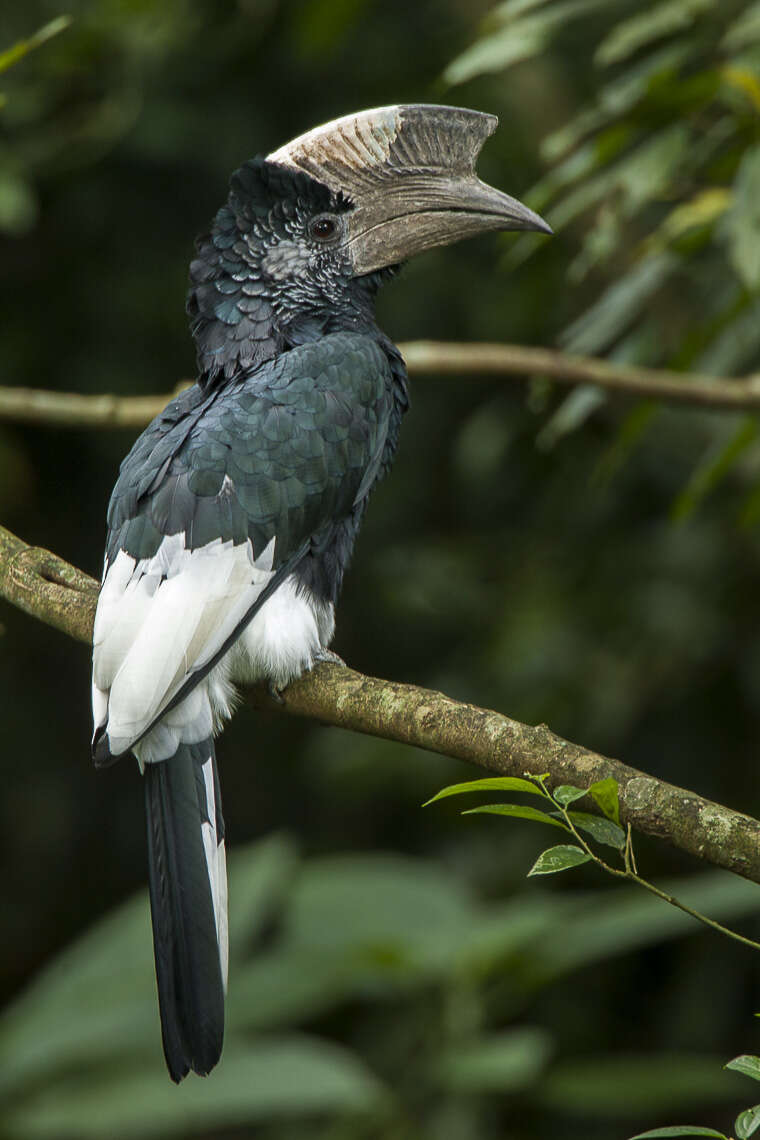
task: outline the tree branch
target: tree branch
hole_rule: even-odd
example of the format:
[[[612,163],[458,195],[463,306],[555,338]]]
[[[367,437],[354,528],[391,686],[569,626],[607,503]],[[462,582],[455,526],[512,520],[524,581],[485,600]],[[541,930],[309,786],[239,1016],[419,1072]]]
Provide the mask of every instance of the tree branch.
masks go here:
[[[458,343],[419,341],[400,345],[412,376],[455,375],[505,377],[544,376],[566,385],[591,384],[617,393],[678,402],[724,410],[747,410],[760,408],[760,374],[737,378],[722,378],[706,375],[623,365],[588,357],[569,355],[558,351],[524,346],[490,343]],[[162,409],[174,393],[151,396],[121,397],[110,395],[87,395],[22,388],[0,388],[0,420],[71,427],[143,427]]]
[[[86,574],[45,549],[30,546],[0,525],[0,595],[25,612],[83,642],[91,643],[93,621],[97,597],[98,583]]]
[[[159,395],[121,397],[107,394],[90,395],[34,389],[0,387],[0,421],[75,428],[142,428],[161,411],[176,392],[187,385],[181,384],[171,393]]]
[[[544,725],[528,726],[494,711],[455,701],[439,692],[365,676],[350,669],[325,662],[284,690],[282,708],[291,714],[314,718],[324,723],[396,741],[464,760],[505,776],[550,773],[552,785],[571,783],[582,787],[609,776],[618,781],[622,823],[760,884],[760,822],[558,737]],[[98,587],[96,581],[46,550],[31,547],[0,526],[0,595],[19,608],[82,642],[90,643]],[[257,701],[268,701],[263,688],[258,688]]]
[[[590,384],[618,393],[706,406],[718,409],[739,410],[760,407],[760,373],[737,379],[619,364],[592,357],[570,355],[556,350],[495,343],[464,343],[420,341],[400,345],[412,375],[455,375],[509,376],[542,375],[565,385]]]

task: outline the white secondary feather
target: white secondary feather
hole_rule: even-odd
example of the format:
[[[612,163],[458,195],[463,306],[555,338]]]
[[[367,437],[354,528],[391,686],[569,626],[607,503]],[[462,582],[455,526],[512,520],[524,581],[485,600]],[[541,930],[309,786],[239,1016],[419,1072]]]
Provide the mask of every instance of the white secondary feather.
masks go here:
[[[94,628],[93,678],[95,723],[103,724],[104,696],[108,703],[108,732],[112,753],[125,751],[170,702],[190,672],[207,664],[231,635],[272,576],[274,539],[256,559],[250,542],[237,545],[219,540],[192,551],[185,549],[183,534],[166,537],[155,557],[138,562],[122,550],[105,573]],[[186,709],[181,719],[196,719],[197,710]]]
[[[218,540],[189,552],[182,533],[165,538],[154,558],[137,561],[122,550],[106,569],[95,618],[93,664],[93,712],[96,728],[106,725],[111,753],[117,756],[133,746],[141,766],[172,757],[180,743],[194,744],[209,737],[231,713],[234,698],[233,681],[248,682],[266,678],[282,688],[312,666],[315,654],[330,643],[334,629],[334,606],[319,601],[291,575],[276,588],[216,667],[177,706],[163,713],[190,673],[206,666],[235,631],[273,575],[274,538],[256,559],[250,542],[236,545]],[[148,734],[144,730],[160,716]]]
[[[206,792],[207,812],[210,821],[202,824],[203,841],[212,897],[223,982],[226,991],[228,972],[228,930],[226,861],[224,841],[218,839],[216,827],[216,811],[213,766],[213,758],[209,758],[202,768]]]

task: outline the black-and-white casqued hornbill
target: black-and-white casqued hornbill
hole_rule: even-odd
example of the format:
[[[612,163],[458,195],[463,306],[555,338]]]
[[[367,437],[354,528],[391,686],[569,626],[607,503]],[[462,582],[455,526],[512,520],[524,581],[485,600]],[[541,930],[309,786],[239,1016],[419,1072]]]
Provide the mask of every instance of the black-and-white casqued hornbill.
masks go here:
[[[145,779],[151,908],[163,1045],[170,1076],[178,1082],[191,1070],[206,1075],[222,1053],[227,966],[227,913],[224,833],[213,738],[234,704],[233,682],[263,679],[279,690],[325,655],[334,632],[334,606],[370,492],[391,465],[408,399],[404,360],[374,320],[377,287],[410,255],[488,230],[551,230],[526,206],[481,182],[473,171],[478,152],[497,124],[495,117],[470,110],[430,105],[396,105],[350,115],[309,132],[264,158],[249,160],[231,177],[230,192],[191,264],[187,307],[198,354],[199,378],[150,424],[124,460],[109,504],[107,549],[94,629],[93,678],[94,760],[102,766],[131,749]]]

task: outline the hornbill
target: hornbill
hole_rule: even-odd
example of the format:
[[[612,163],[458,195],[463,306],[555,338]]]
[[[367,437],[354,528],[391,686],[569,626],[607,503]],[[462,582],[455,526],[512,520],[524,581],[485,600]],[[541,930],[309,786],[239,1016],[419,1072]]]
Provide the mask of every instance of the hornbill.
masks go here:
[[[375,293],[405,259],[424,250],[489,230],[551,230],[533,211],[476,178],[474,161],[498,120],[477,111],[432,105],[395,105],[350,115],[308,132],[266,157],[247,161],[232,175],[228,199],[195,249],[187,307],[198,356],[198,381],[168,405],[141,435],[122,464],[109,506],[107,548],[93,636],[93,760],[101,767],[131,749],[144,776],[153,936],[164,1053],[172,1080],[211,1071],[222,1051],[227,970],[227,913],[224,829],[213,739],[234,705],[233,682],[267,681],[276,692],[325,656],[334,631],[334,606],[370,492],[391,465],[408,399],[404,359],[374,320]]]

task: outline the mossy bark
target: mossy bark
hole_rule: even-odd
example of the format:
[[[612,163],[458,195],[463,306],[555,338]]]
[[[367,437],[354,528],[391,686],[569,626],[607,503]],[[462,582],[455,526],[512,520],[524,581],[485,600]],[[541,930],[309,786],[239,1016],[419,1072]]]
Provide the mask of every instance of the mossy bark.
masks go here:
[[[572,784],[583,787],[602,779],[613,777],[619,785],[621,822],[708,862],[760,883],[760,824],[757,820],[558,737],[546,725],[529,726],[495,711],[453,700],[440,692],[368,676],[326,661],[283,691],[281,708],[291,714],[313,718],[323,723],[408,744],[459,759],[502,775],[549,774],[551,786]],[[27,613],[85,643],[90,643],[98,586],[96,581],[50,552],[30,546],[0,526],[0,595]],[[256,701],[269,700],[261,686],[256,691]]]

